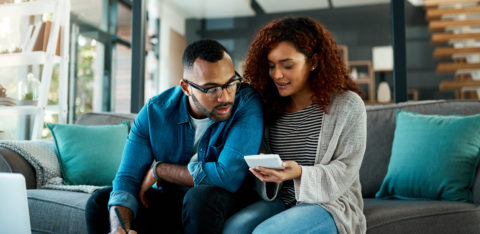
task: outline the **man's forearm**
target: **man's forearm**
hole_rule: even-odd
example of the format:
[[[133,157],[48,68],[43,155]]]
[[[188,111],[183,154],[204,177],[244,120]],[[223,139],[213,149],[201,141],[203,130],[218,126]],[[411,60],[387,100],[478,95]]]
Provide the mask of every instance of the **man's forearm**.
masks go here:
[[[118,227],[122,227],[121,226],[119,219],[120,217],[117,217],[117,215],[114,209],[116,207],[118,211],[127,230],[131,229],[131,223],[133,219],[133,212],[128,208],[121,206],[112,206],[109,211],[110,215],[110,223],[111,229],[112,231]]]
[[[156,169],[157,173],[158,176],[162,179],[168,182],[181,185],[184,186],[192,187],[194,186],[193,179],[188,170],[187,166],[183,166],[172,164],[165,163],[161,163]]]

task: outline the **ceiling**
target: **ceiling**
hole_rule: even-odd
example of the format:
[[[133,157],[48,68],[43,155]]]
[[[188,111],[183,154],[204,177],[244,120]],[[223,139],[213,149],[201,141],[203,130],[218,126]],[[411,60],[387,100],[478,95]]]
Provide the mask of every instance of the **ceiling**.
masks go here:
[[[90,23],[95,24],[93,25],[99,26],[101,21],[102,9],[102,1],[94,0],[71,0],[71,13],[76,15]]]
[[[100,24],[102,17],[102,7],[103,1],[95,0],[71,0],[71,12],[87,22],[96,26],[100,26]],[[131,25],[131,12],[128,8],[121,4],[118,4],[118,25],[122,26],[123,25]]]
[[[179,9],[186,13],[186,18],[213,18],[234,17],[251,16],[255,15],[255,12],[250,5],[251,0],[232,0],[228,1],[222,0],[164,0]],[[326,9],[330,8],[330,2],[332,8],[349,7],[377,4],[386,4],[390,3],[390,0],[255,0],[266,13],[276,13],[307,10],[322,9]],[[423,4],[423,0],[409,0],[413,5]]]
[[[149,0],[152,1],[166,2],[174,6],[181,11],[185,18],[216,18],[231,17],[254,16],[255,12],[250,5],[250,0],[158,0]],[[387,4],[391,0],[256,0],[259,6],[267,13],[275,13],[319,9],[326,9],[330,8],[330,1],[333,8],[348,7],[377,4]],[[83,19],[95,25],[100,26],[102,14],[102,1],[96,0],[71,0],[72,12]],[[131,17],[131,12],[120,4],[118,11],[119,18],[118,22],[120,26],[125,25],[130,25]],[[415,5],[422,4],[424,0],[408,0]]]

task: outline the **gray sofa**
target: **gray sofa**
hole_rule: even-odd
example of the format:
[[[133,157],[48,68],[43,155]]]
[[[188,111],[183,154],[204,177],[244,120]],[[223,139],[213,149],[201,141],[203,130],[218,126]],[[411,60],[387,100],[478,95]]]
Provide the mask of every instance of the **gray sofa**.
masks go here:
[[[86,193],[65,191],[44,189],[36,189],[36,183],[35,172],[33,167],[17,153],[7,149],[0,147],[0,172],[16,172],[21,173],[26,177],[26,182],[31,225],[32,233],[40,233],[83,234],[87,233],[85,222],[85,206],[90,194]],[[80,116],[76,123],[82,125],[93,125],[112,124],[127,121],[131,121],[137,115],[131,114],[105,113],[88,113]]]
[[[459,114],[468,115],[480,113],[480,101],[460,101],[454,100],[446,101],[440,100],[438,101],[425,101],[367,107],[367,148],[360,172],[360,177],[365,205],[364,212],[367,219],[367,233],[480,233],[480,180],[480,175],[477,174],[473,188],[474,204],[460,202],[436,201],[379,200],[374,197],[386,174],[390,156],[395,126],[395,114],[398,109],[427,114]],[[85,233],[84,206],[90,194],[83,193],[48,190],[35,188],[35,174],[32,167],[16,153],[5,149],[0,149],[0,171],[19,172],[25,175],[27,182],[32,233]],[[89,113],[81,116],[77,123],[87,125],[115,123],[133,119],[134,115],[103,113]]]

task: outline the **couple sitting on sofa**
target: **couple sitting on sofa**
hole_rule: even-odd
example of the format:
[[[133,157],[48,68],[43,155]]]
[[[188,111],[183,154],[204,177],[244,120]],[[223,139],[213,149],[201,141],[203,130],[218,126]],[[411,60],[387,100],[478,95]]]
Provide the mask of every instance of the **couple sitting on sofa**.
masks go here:
[[[323,233],[365,233],[366,227],[359,178],[359,172],[366,144],[366,116],[364,104],[359,95],[361,91],[351,79],[334,40],[324,27],[310,18],[285,18],[273,21],[260,30],[251,45],[246,60],[245,81],[235,72],[232,60],[225,48],[215,41],[203,40],[189,44],[183,55],[184,76],[179,87],[174,87],[151,99],[143,108],[134,121],[124,150],[122,162],[111,187],[96,191],[88,201],[86,212],[88,233],[182,232],[189,233],[275,233],[279,232],[302,233],[314,230]],[[279,170],[260,167],[249,170],[242,156],[259,153],[257,152],[280,154],[284,169]],[[248,179],[252,175],[257,177],[263,200],[259,200]],[[266,196],[266,184],[273,181],[274,196]]]

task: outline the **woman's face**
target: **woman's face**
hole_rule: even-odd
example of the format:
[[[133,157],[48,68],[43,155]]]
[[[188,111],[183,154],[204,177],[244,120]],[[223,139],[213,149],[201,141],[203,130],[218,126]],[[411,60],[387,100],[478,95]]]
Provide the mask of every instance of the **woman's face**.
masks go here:
[[[308,79],[312,66],[307,63],[306,56],[302,53],[297,51],[293,44],[284,41],[277,44],[267,55],[269,66],[269,74],[282,97],[293,96],[305,92],[311,92],[310,88],[308,84]]]

